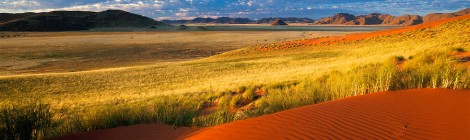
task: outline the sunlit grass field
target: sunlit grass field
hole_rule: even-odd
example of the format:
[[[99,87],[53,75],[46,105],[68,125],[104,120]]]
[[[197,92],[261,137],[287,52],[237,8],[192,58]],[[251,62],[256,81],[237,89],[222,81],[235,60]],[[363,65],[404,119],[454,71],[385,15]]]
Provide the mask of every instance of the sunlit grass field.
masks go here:
[[[68,73],[10,76],[0,77],[0,103],[3,107],[4,113],[21,107],[30,108],[45,105],[50,109],[51,120],[43,128],[39,127],[41,137],[50,137],[83,131],[87,131],[141,123],[162,123],[179,126],[213,126],[240,119],[248,118],[310,104],[379,91],[396,90],[415,88],[470,88],[470,80],[469,65],[459,60],[456,54],[461,54],[470,49],[470,19],[463,19],[444,24],[434,28],[429,28],[392,35],[348,42],[342,42],[330,45],[324,44],[309,46],[295,45],[287,49],[268,49],[262,52],[256,48],[277,48],[284,43],[268,43],[261,45],[255,45],[206,58],[187,62],[166,63],[135,67],[120,68]]]
[[[284,31],[282,32],[266,31],[177,31],[171,32],[165,31],[159,32],[0,32],[0,76],[21,74],[63,72],[72,72],[112,68],[147,65],[158,63],[185,61],[203,58],[219,54],[224,52],[262,43],[267,43],[304,38],[309,38],[323,36],[341,35],[349,32],[326,32],[304,31]]]

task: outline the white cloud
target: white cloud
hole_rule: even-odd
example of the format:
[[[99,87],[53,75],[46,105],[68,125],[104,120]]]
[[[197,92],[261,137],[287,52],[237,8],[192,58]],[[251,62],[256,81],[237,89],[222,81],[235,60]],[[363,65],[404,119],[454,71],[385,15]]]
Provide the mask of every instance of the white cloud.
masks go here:
[[[19,12],[23,12],[29,9],[34,8],[40,8],[42,7],[41,3],[35,0],[5,0],[1,2],[0,3],[0,12],[15,12],[13,13]]]
[[[382,1],[370,0],[353,1],[349,0],[337,0],[333,1],[319,0],[0,0],[0,12],[14,13],[23,12],[42,12],[58,10],[66,10],[101,11],[109,9],[119,9],[144,15],[154,17],[172,17],[177,18],[207,16],[241,16],[251,18],[257,18],[271,16],[305,16],[317,18],[318,17],[329,16],[337,12],[348,12],[354,14],[366,14],[374,12],[387,13],[394,15],[409,14],[426,14],[430,12],[443,12],[459,10],[470,6],[469,0],[449,0],[445,1],[433,0],[386,0]]]
[[[9,2],[8,1],[3,4],[6,4],[11,6],[20,7],[25,7],[38,6],[42,5],[40,3],[34,0],[17,0]]]
[[[117,9],[129,11],[140,10],[150,9],[155,10],[161,9],[163,5],[161,4],[146,4],[141,1],[139,1],[135,3],[130,3],[106,2],[98,3],[83,5],[72,6],[60,8],[53,8],[43,9],[33,10],[33,12],[41,12],[56,11],[60,10],[65,11],[103,11],[109,9]]]

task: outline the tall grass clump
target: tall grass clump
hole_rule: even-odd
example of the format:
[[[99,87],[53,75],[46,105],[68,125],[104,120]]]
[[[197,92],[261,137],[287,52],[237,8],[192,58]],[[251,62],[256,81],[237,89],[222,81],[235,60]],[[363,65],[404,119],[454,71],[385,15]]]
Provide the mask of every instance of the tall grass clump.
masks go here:
[[[210,114],[193,118],[193,122],[192,126],[196,126],[205,127],[214,126],[224,124],[236,120],[235,115],[234,113],[230,112],[230,109],[225,107],[221,108],[220,108],[216,111]]]
[[[147,104],[128,104],[116,105],[112,107],[104,107],[88,111],[87,113],[63,119],[64,121],[60,122],[60,126],[54,128],[50,133],[51,136],[59,136],[63,134],[89,131],[103,129],[146,123],[157,123],[178,126],[192,126],[194,123],[194,118],[198,117],[204,100],[198,96],[191,99],[192,96],[185,97],[181,96],[176,97],[172,96],[160,96],[156,99],[147,101]]]
[[[11,103],[3,106],[0,112],[0,138],[7,140],[16,140],[14,139],[28,140],[32,139],[33,140],[42,139],[46,138],[46,134],[50,129],[53,124],[52,118],[52,114],[50,111],[49,105],[37,102],[32,102],[24,105],[17,103]]]
[[[397,90],[401,89],[418,88],[450,88],[454,89],[461,88],[468,88],[469,86],[468,76],[469,72],[469,68],[464,65],[459,65],[458,58],[455,57],[446,52],[442,51],[435,51],[431,52],[427,52],[422,55],[417,55],[413,60],[406,62],[403,66],[403,70],[399,74],[394,83],[393,89]]]
[[[431,51],[417,55],[412,60],[407,60],[403,57],[398,58],[394,57],[386,60],[385,62],[356,67],[349,71],[344,72],[338,71],[331,71],[318,78],[310,79],[305,79],[294,85],[289,82],[283,85],[279,83],[278,84],[263,86],[269,95],[262,97],[255,102],[256,108],[249,113],[253,116],[256,116],[302,106],[317,103],[353,96],[383,91],[411,89],[414,88],[441,88],[464,89],[470,87],[470,69],[467,65],[460,64],[457,57],[453,56],[448,51]]]

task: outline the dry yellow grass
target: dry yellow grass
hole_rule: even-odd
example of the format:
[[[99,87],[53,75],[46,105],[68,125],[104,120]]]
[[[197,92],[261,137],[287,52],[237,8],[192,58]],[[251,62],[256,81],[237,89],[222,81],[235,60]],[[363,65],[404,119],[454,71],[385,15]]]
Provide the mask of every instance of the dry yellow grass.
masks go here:
[[[0,75],[11,75],[23,73],[68,72],[128,66],[134,66],[152,64],[159,62],[171,62],[196,59],[211,56],[224,52],[256,44],[311,37],[338,35],[345,34],[344,32],[298,32],[294,31],[282,32],[238,31],[228,32],[224,31],[198,32],[193,32],[59,32],[47,33],[29,32],[23,33],[5,32],[1,32],[0,35],[4,36],[9,35],[9,37],[4,37],[0,38]]]

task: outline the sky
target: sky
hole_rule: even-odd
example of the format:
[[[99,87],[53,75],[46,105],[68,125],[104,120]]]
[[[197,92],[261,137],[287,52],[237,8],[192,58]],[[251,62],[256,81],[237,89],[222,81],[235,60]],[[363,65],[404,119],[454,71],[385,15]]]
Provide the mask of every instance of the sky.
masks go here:
[[[191,19],[197,17],[244,17],[252,19],[259,19],[265,17],[306,17],[316,19],[333,15],[340,12],[353,14],[357,15],[373,13],[382,13],[394,15],[413,14],[423,15],[437,12],[442,13],[458,11],[465,8],[470,7],[470,0],[0,0],[0,13],[42,12],[61,10],[74,11],[103,11],[109,9],[119,9],[147,16],[158,20],[169,19]]]

